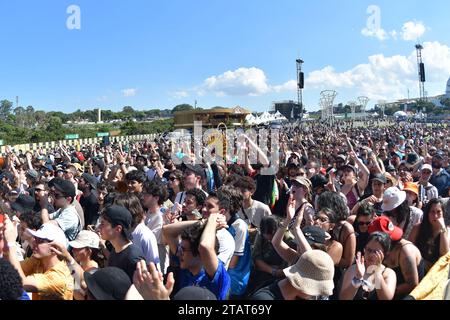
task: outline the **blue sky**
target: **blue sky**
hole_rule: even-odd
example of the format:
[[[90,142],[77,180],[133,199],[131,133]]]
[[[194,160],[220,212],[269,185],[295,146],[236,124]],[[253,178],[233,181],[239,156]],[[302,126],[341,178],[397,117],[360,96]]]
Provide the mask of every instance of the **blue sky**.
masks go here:
[[[114,0],[48,0],[0,1],[0,38],[3,44],[0,66],[0,98],[15,101],[15,96],[20,96],[20,105],[48,111],[57,110],[68,112],[100,107],[117,111],[127,104],[137,109],[172,108],[177,104],[198,102],[198,106],[204,107],[240,105],[256,111],[268,110],[273,101],[296,99],[295,80],[296,76],[295,59],[300,55],[305,62],[306,86],[303,99],[308,110],[317,110],[321,90],[330,89],[338,91],[336,102],[347,102],[365,94],[371,98],[371,105],[381,99],[391,100],[407,96],[408,88],[412,97],[418,94],[414,46],[417,37],[423,43],[427,73],[426,89],[430,95],[443,93],[450,74],[450,38],[448,16],[450,1],[436,0],[429,3],[415,0],[384,1],[345,0],[297,1],[215,0],[122,1]],[[65,24],[71,15],[65,11],[71,4],[80,7],[80,29],[70,30]],[[366,24],[373,14],[366,11],[370,5],[377,5],[380,13],[379,24]]]

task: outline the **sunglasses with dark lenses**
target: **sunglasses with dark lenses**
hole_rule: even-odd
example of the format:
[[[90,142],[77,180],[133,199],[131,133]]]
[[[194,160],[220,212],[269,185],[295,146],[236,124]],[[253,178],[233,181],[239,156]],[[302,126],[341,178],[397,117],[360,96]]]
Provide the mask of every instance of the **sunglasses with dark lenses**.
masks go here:
[[[152,162],[155,162],[160,160],[156,158],[155,158],[149,160]]]
[[[360,226],[364,226],[364,225],[368,226],[373,222],[371,221],[367,222],[359,221],[358,224]]]
[[[170,182],[171,181],[174,181],[178,179],[175,177],[169,177]]]

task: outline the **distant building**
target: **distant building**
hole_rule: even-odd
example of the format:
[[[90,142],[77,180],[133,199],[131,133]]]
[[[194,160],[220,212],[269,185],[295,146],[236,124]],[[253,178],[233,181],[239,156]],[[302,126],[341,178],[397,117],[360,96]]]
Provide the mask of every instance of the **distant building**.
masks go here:
[[[202,121],[202,127],[214,128],[223,123],[228,126],[243,126],[245,123],[245,119],[247,115],[251,113],[251,112],[238,106],[234,108],[217,108],[205,110],[194,110],[175,112],[174,115],[174,125],[175,129],[192,129],[194,126],[194,121]]]
[[[450,77],[447,82],[445,94],[434,96],[426,97],[426,101],[430,102],[439,107],[443,107],[442,103],[441,105],[441,100],[448,99],[450,99]],[[413,98],[409,99],[400,99],[396,101],[386,103],[386,107],[391,107],[397,105],[399,105],[403,110],[407,110],[409,105],[414,105],[421,99],[417,98]]]
[[[301,106],[297,103],[291,100],[287,100],[289,101],[284,101],[274,102],[272,107],[272,111],[277,112],[279,112],[285,117],[289,120],[296,120],[301,118]]]

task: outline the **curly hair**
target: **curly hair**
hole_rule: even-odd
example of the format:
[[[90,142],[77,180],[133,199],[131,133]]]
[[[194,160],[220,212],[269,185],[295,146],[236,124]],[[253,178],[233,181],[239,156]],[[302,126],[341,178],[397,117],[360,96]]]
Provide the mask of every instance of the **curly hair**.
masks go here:
[[[168,192],[166,185],[163,184],[159,182],[153,181],[146,181],[143,186],[143,192],[158,198],[158,204],[161,205],[167,200],[169,195]]]
[[[22,280],[18,272],[6,259],[0,258],[0,300],[19,300],[23,293],[23,287]]]
[[[202,234],[205,228],[206,224],[199,221],[194,225],[182,231],[181,235],[181,239],[184,240],[188,241],[190,244],[190,249],[192,253],[193,256],[195,257],[199,256],[199,246]],[[216,236],[215,243],[215,249],[216,253],[218,252],[219,248],[219,243]]]
[[[346,220],[349,215],[349,209],[344,198],[338,193],[334,192],[326,191],[319,196],[317,204],[318,204],[318,209],[320,210],[324,208],[328,208],[332,210],[336,214],[337,222]]]
[[[33,212],[25,212],[20,215],[20,221],[24,223],[26,223],[28,228],[34,230],[38,230],[42,226],[43,222],[41,215]]]
[[[196,199],[197,205],[198,206],[203,206],[206,200],[206,196],[204,192],[201,189],[195,188],[187,191],[186,190],[186,195],[190,195],[192,196]]]
[[[144,172],[139,170],[134,170],[129,172],[125,175],[125,179],[128,181],[136,181],[140,183],[144,183],[147,179],[147,178]]]

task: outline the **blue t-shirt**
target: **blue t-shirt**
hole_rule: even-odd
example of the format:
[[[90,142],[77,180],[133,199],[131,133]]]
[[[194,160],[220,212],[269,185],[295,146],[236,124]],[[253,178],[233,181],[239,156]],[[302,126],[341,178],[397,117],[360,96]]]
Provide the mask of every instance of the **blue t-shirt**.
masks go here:
[[[450,176],[446,171],[445,169],[441,169],[438,175],[433,175],[430,180],[430,183],[436,187],[438,191],[439,196],[442,197],[446,197],[448,196],[444,193],[450,185]]]
[[[247,223],[243,220],[239,218],[236,213],[228,222],[228,230],[235,240],[235,255],[240,256],[237,265],[233,268],[227,269],[231,279],[231,294],[233,295],[240,296],[244,294],[249,280],[251,268],[251,247]]]
[[[213,279],[210,279],[204,268],[201,269],[200,273],[194,276],[189,270],[185,269],[181,269],[179,275],[179,289],[186,287],[191,286],[196,286],[205,288],[209,290],[214,293],[218,300],[227,300],[230,287],[230,278],[224,265],[220,260],[218,260],[219,264]]]

